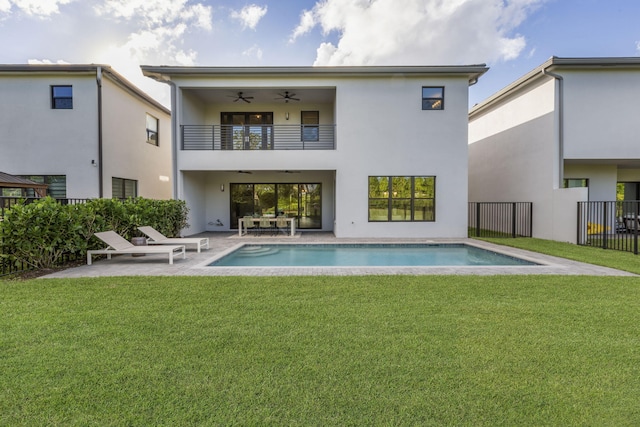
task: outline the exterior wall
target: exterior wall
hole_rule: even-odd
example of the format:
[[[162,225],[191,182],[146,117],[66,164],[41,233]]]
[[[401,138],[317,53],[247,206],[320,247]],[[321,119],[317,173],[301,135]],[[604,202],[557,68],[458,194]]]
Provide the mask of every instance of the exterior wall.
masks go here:
[[[532,232],[534,237],[549,239],[553,238],[554,189],[558,187],[555,177],[557,173],[555,165],[558,154],[556,117],[554,99],[554,81],[550,80],[530,88],[480,116],[472,119],[469,126],[469,200],[475,202],[533,202]]]
[[[112,177],[129,179],[138,181],[138,196],[157,199],[168,199],[172,197],[171,168],[171,127],[170,114],[143,101],[109,79],[103,78],[103,161],[104,197],[112,197]],[[146,113],[159,119],[158,146],[146,143]]]
[[[60,71],[37,71],[3,72],[0,76],[0,96],[4,101],[0,106],[0,171],[15,175],[65,175],[67,198],[96,198],[100,196],[99,183],[99,155],[98,88],[95,71],[81,71],[65,70],[63,66]],[[171,128],[170,115],[114,82],[104,72],[102,81],[103,177],[104,197],[111,197],[111,176],[138,180],[138,194],[145,197],[166,199],[172,196],[171,182],[161,181],[160,176],[171,178]],[[51,85],[71,85],[73,92],[73,109],[51,109]],[[146,143],[146,111],[159,119],[160,146],[156,147]]]
[[[565,146],[564,153],[566,159],[640,159],[640,126],[638,102],[640,98],[640,72],[636,70],[599,69],[595,70],[564,70],[557,72],[564,77],[565,91]]]
[[[66,175],[68,197],[79,198],[98,197],[98,168],[92,165],[91,160],[98,160],[97,105],[97,88],[94,75],[34,73],[28,75],[20,74],[0,76],[0,96],[3,101],[0,105],[0,144],[2,151],[0,158],[0,171],[16,175]],[[51,109],[51,89],[51,85],[73,85],[73,109]]]
[[[616,200],[616,184],[618,180],[618,172],[616,164],[565,164],[565,179],[589,179],[588,198],[589,201],[611,201]]]
[[[467,129],[468,83],[466,78],[412,78],[395,76],[384,78],[355,79],[338,86],[336,104],[338,147],[336,183],[336,216],[335,235],[342,237],[467,237]],[[368,222],[368,176],[436,176],[436,222]],[[420,90],[424,86],[445,86],[445,108],[440,111],[422,111]]]
[[[341,77],[331,76],[296,78],[268,77],[218,77],[209,81],[179,77],[173,80],[179,86],[176,99],[178,124],[219,124],[221,111],[273,111],[275,123],[299,123],[301,110],[319,110],[321,123],[336,123],[336,149],[313,151],[289,150],[240,150],[178,151],[177,166],[181,177],[178,183],[178,198],[185,198],[193,212],[197,205],[195,197],[206,199],[205,229],[225,230],[229,221],[229,201],[227,195],[220,194],[220,185],[240,181],[222,171],[252,170],[254,175],[240,178],[252,182],[292,182],[277,171],[288,170],[302,171],[294,180],[313,181],[317,175],[323,184],[323,230],[332,231],[339,237],[467,237],[467,129],[468,77],[420,77],[404,75]],[[436,222],[368,222],[368,176],[436,176]],[[240,105],[236,109],[207,105],[189,93],[194,87],[265,88],[335,88],[335,104],[283,103]],[[441,111],[422,111],[422,86],[445,86],[445,109]],[[205,190],[186,177],[207,170]],[[226,226],[219,227],[209,224],[219,218]],[[284,114],[289,110],[290,120],[284,122]],[[202,228],[192,223],[191,232]]]

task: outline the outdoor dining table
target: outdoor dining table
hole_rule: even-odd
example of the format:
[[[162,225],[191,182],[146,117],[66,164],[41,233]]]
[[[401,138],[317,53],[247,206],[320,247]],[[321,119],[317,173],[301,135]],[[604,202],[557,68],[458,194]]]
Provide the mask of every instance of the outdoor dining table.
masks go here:
[[[240,237],[247,233],[247,230],[244,222],[245,218],[238,218],[239,226],[238,228]],[[286,217],[285,220],[290,223],[290,234],[292,237],[295,236],[295,217]],[[278,218],[274,217],[255,217],[251,219],[255,223],[259,223],[261,219],[266,218],[271,222],[276,222]]]

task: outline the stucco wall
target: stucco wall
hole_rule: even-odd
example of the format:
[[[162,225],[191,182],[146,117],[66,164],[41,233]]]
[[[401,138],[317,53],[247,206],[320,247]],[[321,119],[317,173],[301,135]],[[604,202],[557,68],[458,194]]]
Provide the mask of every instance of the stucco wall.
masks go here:
[[[112,193],[111,177],[138,180],[138,195],[142,197],[161,199],[168,199],[172,197],[171,170],[171,130],[170,115],[132,95],[105,77],[103,84],[103,158],[104,196],[111,197]],[[159,120],[159,146],[146,143],[146,117],[147,113]]]
[[[0,144],[2,151],[0,158],[0,171],[17,175],[67,175],[67,197],[77,198],[98,197],[98,172],[91,162],[98,159],[97,126],[97,90],[94,75],[24,74],[22,75],[3,75],[0,79]],[[51,85],[73,85],[73,109],[51,109],[51,89]]]

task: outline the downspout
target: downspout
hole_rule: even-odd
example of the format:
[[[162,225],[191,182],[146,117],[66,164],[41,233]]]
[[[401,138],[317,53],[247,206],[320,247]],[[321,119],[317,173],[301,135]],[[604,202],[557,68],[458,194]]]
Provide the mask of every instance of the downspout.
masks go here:
[[[558,141],[558,188],[562,188],[564,179],[564,102],[563,77],[557,74],[548,71],[547,69],[543,69],[542,73],[557,80],[558,84]]]
[[[178,148],[180,133],[178,129],[177,110],[176,106],[177,104],[177,88],[175,83],[169,79],[164,82],[170,85],[171,91],[171,103],[172,107],[171,116],[172,142],[172,163],[173,185],[173,199],[178,199],[178,167],[177,162]]]
[[[102,126],[103,128],[102,119],[102,67],[98,66],[96,70],[97,94],[98,122],[98,157],[99,191],[99,198],[103,198],[104,194],[103,187],[103,134]]]

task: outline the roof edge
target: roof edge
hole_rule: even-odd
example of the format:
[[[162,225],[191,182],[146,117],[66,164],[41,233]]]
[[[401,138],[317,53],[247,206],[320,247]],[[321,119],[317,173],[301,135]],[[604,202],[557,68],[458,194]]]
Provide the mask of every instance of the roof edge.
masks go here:
[[[640,67],[640,57],[578,57],[572,58],[552,56],[546,61],[523,76],[487,98],[483,101],[473,106],[468,114],[470,118],[482,112],[514,92],[515,90],[524,85],[541,78],[550,78],[543,74],[543,70],[558,70],[572,68],[592,69],[597,68],[636,68]]]
[[[316,76],[362,76],[404,74],[460,74],[468,76],[470,82],[476,80],[490,69],[484,64],[467,65],[417,66],[281,66],[251,67],[179,66],[159,66],[141,65],[142,72],[146,76],[162,82],[168,82],[174,76],[192,75],[197,76],[213,75],[217,76],[222,75],[291,75],[289,74]]]
[[[0,64],[0,74],[5,73],[18,73],[29,72],[58,73],[62,72],[77,73],[96,73],[99,68],[113,80],[119,84],[139,98],[168,114],[172,114],[170,110],[116,71],[110,65],[104,64]]]

